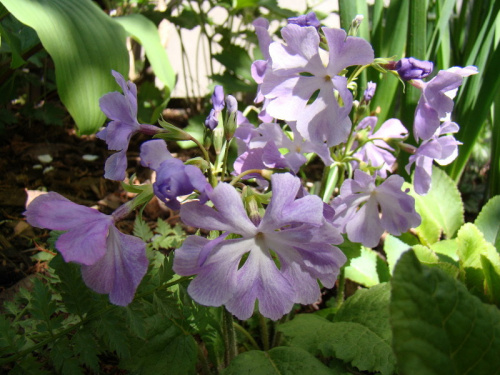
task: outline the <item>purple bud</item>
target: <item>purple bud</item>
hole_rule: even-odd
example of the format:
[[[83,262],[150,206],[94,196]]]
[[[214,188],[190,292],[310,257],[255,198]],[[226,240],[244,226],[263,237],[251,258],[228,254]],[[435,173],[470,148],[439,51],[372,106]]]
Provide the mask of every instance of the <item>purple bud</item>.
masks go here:
[[[213,107],[216,111],[220,111],[224,108],[225,104],[224,99],[224,91],[222,86],[218,85],[216,85],[214,89],[214,94],[213,92],[212,99]]]
[[[238,104],[236,99],[234,96],[230,95],[229,94],[226,98],[227,110],[230,114],[237,112],[238,108]]]
[[[395,68],[398,73],[403,80],[421,79],[426,77],[432,73],[433,67],[433,63],[429,61],[422,61],[411,57],[409,58],[403,58],[397,62]]]
[[[370,101],[373,97],[376,89],[376,83],[370,81],[370,82],[367,83],[367,87],[365,91],[364,92],[363,100],[365,103]]]
[[[310,12],[310,13],[296,17],[288,18],[288,24],[294,24],[298,25],[302,27],[308,26],[312,26],[318,28],[322,25],[321,24],[320,22],[317,18],[314,12]]]

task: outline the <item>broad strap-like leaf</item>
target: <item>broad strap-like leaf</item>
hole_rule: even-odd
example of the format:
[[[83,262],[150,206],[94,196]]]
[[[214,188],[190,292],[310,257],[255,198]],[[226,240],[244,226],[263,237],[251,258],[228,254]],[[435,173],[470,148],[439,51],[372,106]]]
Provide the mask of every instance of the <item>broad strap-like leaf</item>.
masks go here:
[[[126,76],[129,64],[128,55],[125,43],[126,35],[124,29],[108,16],[90,0],[0,0],[3,5],[21,22],[35,29],[44,47],[54,61],[58,93],[61,100],[68,110],[82,134],[93,134],[104,124],[105,116],[99,108],[99,98],[108,92],[118,89],[110,70],[115,70]]]

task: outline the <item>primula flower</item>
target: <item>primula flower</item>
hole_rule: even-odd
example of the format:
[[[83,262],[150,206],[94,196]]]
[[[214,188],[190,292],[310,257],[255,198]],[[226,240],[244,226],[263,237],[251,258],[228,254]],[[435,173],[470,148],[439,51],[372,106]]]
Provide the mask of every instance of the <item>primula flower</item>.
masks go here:
[[[99,101],[100,107],[106,116],[111,120],[106,128],[96,134],[97,138],[104,140],[108,146],[109,150],[119,151],[108,158],[105,164],[105,173],[104,177],[108,179],[120,181],[124,180],[127,166],[127,161],[126,154],[129,144],[131,138],[134,134],[139,132],[151,135],[158,133],[161,129],[155,126],[146,124],[139,124],[137,117],[137,88],[135,84],[130,81],[126,82],[123,76],[115,71],[111,71],[120,87],[122,88],[123,94],[116,92],[109,93],[101,97]]]
[[[459,128],[457,124],[453,122],[445,122],[438,129],[432,138],[423,142],[416,150],[414,154],[410,156],[409,161],[405,168],[409,174],[411,167],[415,162],[414,186],[415,192],[420,195],[426,195],[431,186],[432,172],[432,166],[434,161],[441,165],[449,165],[458,155],[458,145],[461,144],[453,136],[447,134],[458,132]]]
[[[262,218],[249,217],[235,188],[225,183],[220,184],[208,195],[214,207],[210,207],[197,202],[189,202],[181,206],[181,220],[192,227],[223,231],[221,236],[213,240],[191,235],[175,253],[173,270],[180,275],[196,275],[187,289],[193,299],[204,306],[224,306],[239,319],[248,319],[253,313],[257,299],[260,312],[266,317],[277,320],[293,308],[294,303],[309,304],[315,302],[320,296],[318,278],[325,287],[333,287],[340,268],[346,262],[346,256],[332,244],[342,243],[342,238],[337,230],[325,220],[323,213],[323,203],[319,197],[311,195],[296,199],[297,194],[301,191],[300,179],[289,174],[274,174],[272,178],[273,196]],[[237,234],[239,238],[226,239],[229,233]]]
[[[463,78],[478,73],[476,66],[469,66],[464,68],[458,67],[453,67],[449,69],[439,71],[437,75],[428,82],[424,82],[420,80],[412,80],[412,85],[422,90],[422,94],[417,105],[414,122],[414,135],[416,140],[428,140],[433,136],[441,124],[441,120],[451,113],[454,105],[453,99],[457,88],[463,83]]]
[[[141,165],[149,167],[157,172],[156,179],[153,185],[154,194],[168,206],[171,210],[180,210],[180,204],[176,197],[189,195],[196,189],[200,194],[200,200],[205,203],[206,199],[206,192],[212,188],[199,168],[193,165],[186,165],[180,160],[172,157],[163,140],[152,140],[143,143],[141,146]]]
[[[318,29],[321,25],[320,21],[318,20],[316,15],[314,12],[310,12],[310,13],[296,17],[292,17],[287,19],[287,20],[289,24],[295,24],[302,27],[307,26],[312,26]]]
[[[213,107],[210,112],[205,122],[205,126],[213,130],[217,127],[219,121],[218,117],[220,113],[225,107],[224,94],[223,87],[219,85],[216,85],[213,92],[211,100],[212,100]]]
[[[66,262],[74,262],[80,264],[83,279],[86,285],[98,293],[109,294],[110,303],[122,306],[128,305],[133,299],[136,289],[146,272],[148,265],[144,242],[136,237],[122,233],[115,227],[114,223],[130,212],[125,204],[111,215],[104,214],[94,209],[73,203],[56,192],[51,192],[38,197],[30,203],[25,214],[27,222],[33,226],[53,230],[65,231],[54,244]]]
[[[419,215],[415,210],[415,199],[401,190],[404,179],[397,175],[392,175],[379,186],[375,186],[375,178],[358,169],[354,173],[354,179],[348,179],[342,184],[339,195],[333,200],[332,205],[335,210],[335,215],[333,222],[342,232],[346,232],[350,241],[360,243],[367,247],[376,247],[384,231],[397,236],[405,232],[409,229],[420,225],[421,219]]]
[[[370,128],[366,142],[353,156],[369,164],[374,167],[379,168],[375,173],[383,178],[387,178],[387,172],[391,172],[397,158],[393,155],[394,149],[386,142],[392,139],[403,139],[407,137],[408,131],[398,119],[389,119],[382,124],[378,130],[374,131],[377,121],[377,117],[369,116],[362,120],[357,127],[358,131],[366,128]]]
[[[347,86],[347,77],[337,75],[347,67],[354,65],[363,65],[371,63],[374,58],[374,51],[368,42],[360,38],[347,36],[344,30],[338,29],[322,28],[329,47],[327,66],[324,65],[320,53],[318,31],[313,26],[303,27],[291,23],[283,28],[281,33],[286,44],[275,42],[268,47],[271,58],[261,88],[263,95],[270,100],[266,108],[267,113],[275,118],[297,122],[297,129],[305,139],[318,143],[325,143],[329,148],[346,140],[351,127],[351,122],[348,116],[352,108],[353,98]]]
[[[403,80],[421,79],[426,77],[432,73],[433,67],[433,63],[429,61],[422,61],[412,57],[408,58],[403,58],[396,63],[395,69]]]

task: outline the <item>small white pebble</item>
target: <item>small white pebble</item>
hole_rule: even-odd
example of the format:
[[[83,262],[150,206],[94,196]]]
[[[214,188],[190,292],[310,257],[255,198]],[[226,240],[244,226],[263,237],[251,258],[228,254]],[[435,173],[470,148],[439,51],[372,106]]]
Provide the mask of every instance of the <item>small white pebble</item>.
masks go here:
[[[38,160],[42,163],[49,163],[53,161],[53,158],[48,154],[44,154],[42,155],[38,155]]]
[[[43,171],[43,174],[45,174],[55,169],[51,166],[48,166],[50,167],[46,167]]]
[[[100,157],[97,155],[93,155],[87,154],[82,156],[82,159],[86,161],[94,161],[98,159]]]
[[[34,166],[33,164],[33,169],[41,169],[44,167],[40,164],[35,164]]]

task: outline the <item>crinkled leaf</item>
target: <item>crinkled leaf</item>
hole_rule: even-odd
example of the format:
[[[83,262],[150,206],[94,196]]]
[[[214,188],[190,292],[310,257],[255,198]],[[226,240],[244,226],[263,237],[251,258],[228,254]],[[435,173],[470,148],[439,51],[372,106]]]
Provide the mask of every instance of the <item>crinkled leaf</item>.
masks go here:
[[[383,247],[384,249],[391,274],[393,273],[393,270],[397,262],[402,254],[412,247],[399,239],[389,234],[385,238]]]
[[[342,305],[332,322],[312,314],[297,315],[292,321],[280,325],[279,329],[287,338],[290,345],[302,348],[315,355],[320,353],[325,357],[334,357],[342,360],[363,371],[376,371],[386,375],[394,373],[395,360],[391,347],[391,333],[389,321],[389,307],[390,290],[388,284],[379,284],[369,289],[359,290]]]
[[[400,373],[413,375],[470,374],[500,374],[500,313],[496,307],[482,303],[479,299],[471,295],[463,285],[438,269],[421,265],[412,250],[403,254],[395,268],[393,277],[390,310],[393,333],[393,349],[396,356]]]
[[[74,346],[74,351],[78,358],[81,364],[89,367],[93,371],[97,373],[99,370],[99,347],[91,333],[85,329],[81,329],[76,332],[72,337],[71,342]]]
[[[59,97],[72,116],[82,134],[91,134],[97,131],[106,118],[99,108],[99,98],[108,92],[117,90],[118,87],[111,73],[112,69],[126,75],[128,68],[128,54],[125,43],[126,35],[124,29],[108,16],[95,4],[89,0],[0,0],[3,4],[17,19],[35,29],[44,47],[53,59],[55,65],[56,79]]]
[[[361,249],[361,254],[360,256],[350,260],[349,266],[345,267],[345,276],[351,280],[356,282],[362,285],[369,287],[380,283],[379,275],[377,271],[377,260],[378,256],[373,250],[362,246]]]
[[[421,225],[415,229],[422,243],[426,245],[432,244],[438,241],[442,232],[448,239],[453,237],[456,232],[464,222],[464,209],[462,200],[459,192],[453,180],[443,171],[437,167],[433,167],[432,183],[431,188],[427,194],[423,196],[418,195],[411,188],[410,193],[415,199],[417,212],[421,215],[422,221]]]
[[[336,375],[334,372],[308,352],[298,347],[276,347],[266,352],[260,351],[251,351],[245,352],[235,357],[228,367],[221,372],[221,375],[300,375],[306,374],[325,375]]]
[[[492,198],[484,205],[474,223],[484,235],[485,239],[491,243],[494,244],[498,252],[500,252],[500,196],[496,196]]]
[[[488,258],[489,262],[498,275],[500,275],[500,256],[493,245],[485,239],[483,235],[475,225],[471,223],[466,223],[459,231],[457,235],[458,253],[460,260],[460,266],[465,272],[465,280],[466,284],[472,291],[484,294],[484,288],[485,276],[481,260],[481,256]]]

